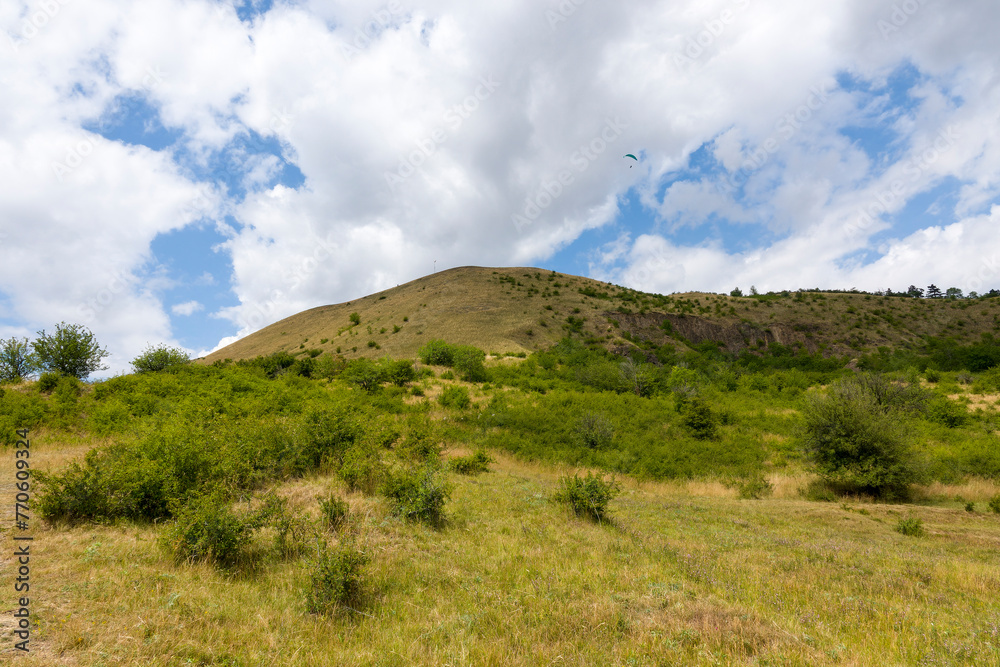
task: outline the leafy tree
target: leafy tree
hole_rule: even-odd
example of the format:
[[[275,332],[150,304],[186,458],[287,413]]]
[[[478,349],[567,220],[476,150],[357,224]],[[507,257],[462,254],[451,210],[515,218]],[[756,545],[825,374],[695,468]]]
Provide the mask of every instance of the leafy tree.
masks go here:
[[[916,298],[922,298],[924,295],[924,290],[915,286],[916,285],[910,285],[907,290],[906,294],[911,297]]]
[[[938,298],[942,297],[942,292],[936,285],[932,284],[927,287],[926,294],[927,298]]]
[[[453,347],[453,363],[454,367],[461,375],[462,379],[468,382],[482,382],[488,380],[488,374],[484,366],[485,352],[473,346],[463,345]]]
[[[75,377],[82,380],[86,378],[90,373],[108,369],[100,363],[109,355],[106,349],[100,347],[93,333],[82,325],[63,323],[56,325],[55,334],[49,335],[43,330],[38,333],[38,338],[31,344],[41,369]]]
[[[926,394],[917,387],[906,386],[891,382],[881,375],[863,373],[834,385],[826,397],[815,397],[806,405],[803,437],[805,449],[822,477],[828,482],[846,491],[867,493],[886,498],[905,497],[910,485],[920,480],[921,474],[916,453],[911,442],[911,429],[907,429],[907,414],[922,410]]]
[[[349,317],[350,322],[354,325],[359,325],[360,323],[360,315],[356,312],[352,312]]]
[[[381,385],[387,378],[385,369],[373,360],[365,358],[360,358],[349,361],[341,376],[349,383],[353,384],[367,392],[372,393],[379,389]]]
[[[947,298],[952,299],[959,299],[963,297],[963,294],[961,289],[955,287],[951,287],[946,290],[945,294]]]
[[[159,371],[172,366],[183,365],[190,361],[189,354],[178,348],[172,348],[162,344],[155,347],[150,345],[130,363],[137,373]]]
[[[13,337],[6,340],[0,340],[0,382],[17,382],[34,374],[38,369],[37,359],[27,338],[19,339]]]
[[[730,296],[735,297],[742,297],[743,295],[742,291],[739,287],[735,287],[730,293]]]
[[[759,295],[759,291],[757,289],[753,284],[750,289],[750,294],[751,296],[755,296]]]
[[[440,339],[432,339],[418,350],[418,354],[422,362],[426,364],[433,365],[452,366],[454,359],[454,354],[455,350],[453,346]]]

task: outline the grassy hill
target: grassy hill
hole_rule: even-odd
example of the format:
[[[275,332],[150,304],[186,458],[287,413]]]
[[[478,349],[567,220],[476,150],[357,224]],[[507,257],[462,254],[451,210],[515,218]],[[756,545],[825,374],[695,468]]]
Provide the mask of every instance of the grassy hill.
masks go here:
[[[921,343],[925,337],[947,336],[966,344],[978,341],[983,333],[1000,333],[1000,299],[919,299],[811,291],[738,297],[701,293],[662,295],[644,293],[587,278],[527,267],[513,268],[462,267],[429,275],[397,287],[344,303],[314,308],[281,320],[203,358],[205,364],[224,359],[239,360],[283,351],[298,355],[314,350],[352,356],[411,358],[428,339],[442,338],[452,343],[473,345],[493,354],[525,353],[548,348],[569,333],[619,353],[638,346],[650,349],[666,345],[684,349],[713,341],[729,352],[759,351],[777,344],[813,353],[852,357],[884,347],[907,350]],[[358,324],[351,322],[351,313],[358,313]]]

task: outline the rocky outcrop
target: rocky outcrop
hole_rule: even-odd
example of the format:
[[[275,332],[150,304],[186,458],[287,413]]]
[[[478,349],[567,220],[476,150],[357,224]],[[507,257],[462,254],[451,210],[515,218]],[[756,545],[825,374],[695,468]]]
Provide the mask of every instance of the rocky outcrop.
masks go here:
[[[814,340],[806,335],[819,327],[798,325],[794,327],[783,323],[771,323],[765,326],[753,322],[743,321],[728,323],[709,320],[698,316],[650,312],[641,314],[635,313],[607,312],[606,316],[618,323],[621,330],[629,333],[633,337],[664,345],[670,338],[692,345],[708,341],[720,343],[729,353],[737,354],[746,349],[759,349],[775,343],[790,347],[802,345],[809,353],[814,353],[819,349]]]

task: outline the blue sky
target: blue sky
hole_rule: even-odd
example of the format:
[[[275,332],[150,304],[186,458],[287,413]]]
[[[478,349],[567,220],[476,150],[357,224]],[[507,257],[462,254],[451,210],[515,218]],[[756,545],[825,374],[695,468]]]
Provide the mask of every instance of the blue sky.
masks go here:
[[[147,344],[168,343],[200,355],[302,309],[353,299],[454,265],[538,266],[659,292],[816,287],[878,289],[937,283],[970,292],[999,287],[1000,135],[998,128],[1000,50],[994,37],[1000,7],[984,0],[951,3],[848,0],[818,9],[775,0],[644,1],[622,6],[591,1],[506,2],[483,7],[447,0],[433,2],[158,0],[138,4],[104,0],[39,7],[19,0],[0,6],[0,77],[6,87],[0,120],[0,337],[29,336],[60,321],[85,323],[109,347],[114,373]]]

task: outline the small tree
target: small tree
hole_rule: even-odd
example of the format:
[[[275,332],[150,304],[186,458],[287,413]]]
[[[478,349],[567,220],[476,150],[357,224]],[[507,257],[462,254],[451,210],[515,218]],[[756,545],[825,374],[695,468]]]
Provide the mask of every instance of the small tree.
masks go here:
[[[924,294],[924,290],[915,286],[916,285],[910,285],[905,293],[910,297],[917,298],[922,298]]]
[[[43,330],[38,333],[38,338],[31,344],[41,369],[75,377],[82,380],[86,378],[90,373],[108,369],[100,363],[109,355],[106,349],[100,347],[93,333],[82,325],[64,323],[57,324],[55,334],[49,335]]]
[[[804,411],[804,445],[819,474],[832,484],[844,490],[867,493],[881,497],[906,497],[909,485],[920,480],[920,469],[906,424],[906,415],[922,409],[920,398],[915,390],[899,386],[878,375],[862,374],[834,385],[826,397],[814,398]]]
[[[730,296],[735,297],[742,297],[743,295],[742,291],[739,287],[735,287],[730,293]]]
[[[159,371],[172,366],[183,365],[190,361],[189,355],[179,348],[171,348],[163,344],[155,347],[150,345],[130,363],[137,373]]]
[[[963,297],[963,293],[961,289],[956,287],[950,287],[946,290],[945,294],[948,299],[960,299]]]
[[[927,298],[938,298],[942,297],[942,292],[936,285],[932,284],[927,287],[926,294]]]
[[[5,340],[0,340],[0,382],[18,382],[35,374],[38,369],[37,359],[27,338],[20,339],[12,338]]]

